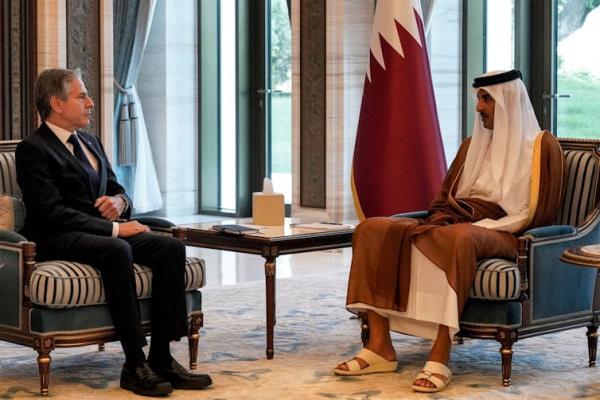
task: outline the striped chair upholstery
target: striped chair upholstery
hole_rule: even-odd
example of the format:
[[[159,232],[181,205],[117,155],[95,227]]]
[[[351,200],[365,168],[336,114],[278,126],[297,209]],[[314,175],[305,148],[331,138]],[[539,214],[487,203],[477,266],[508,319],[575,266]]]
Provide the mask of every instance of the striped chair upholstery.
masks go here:
[[[595,207],[595,194],[597,190],[598,178],[600,171],[600,166],[593,154],[588,151],[567,150],[565,154],[565,171],[566,175],[565,200],[557,215],[556,224],[563,225],[579,226]],[[470,292],[470,297],[475,299],[490,300],[506,300],[517,299],[520,294],[519,284],[520,280],[520,273],[514,261],[494,258],[479,261],[477,267],[474,283]]]
[[[68,308],[104,304],[106,302],[100,274],[96,269],[86,264],[67,261],[48,261],[38,263],[31,277],[30,282],[31,299],[32,303],[49,308]],[[205,265],[204,260],[194,257],[187,257],[185,269],[185,281],[186,291],[193,290],[203,287],[205,283]],[[141,299],[150,298],[152,293],[151,283],[152,279],[152,270],[145,266],[134,263],[134,271],[137,297]]]
[[[15,152],[0,152],[0,193],[8,194],[19,197],[21,196],[21,191],[17,183],[16,175]]]
[[[482,260],[478,262],[474,282],[471,288],[469,297],[472,298],[487,300],[510,300],[517,299],[520,294],[520,274],[517,265],[513,262],[504,259],[496,258],[491,258]]]
[[[595,207],[595,196],[597,189],[600,166],[594,155],[589,152],[571,150],[565,152],[566,185],[565,192],[565,200],[562,208],[559,212],[557,217],[556,224],[563,225],[579,226]]]

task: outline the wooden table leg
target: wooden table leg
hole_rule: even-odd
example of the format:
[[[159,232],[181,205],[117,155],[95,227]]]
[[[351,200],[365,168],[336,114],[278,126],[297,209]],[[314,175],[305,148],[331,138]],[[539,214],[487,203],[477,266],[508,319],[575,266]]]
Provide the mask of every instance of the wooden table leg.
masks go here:
[[[266,314],[267,342],[266,353],[267,359],[272,359],[274,355],[274,336],[275,314],[275,290],[276,266],[275,257],[266,257],[265,268],[266,298]]]

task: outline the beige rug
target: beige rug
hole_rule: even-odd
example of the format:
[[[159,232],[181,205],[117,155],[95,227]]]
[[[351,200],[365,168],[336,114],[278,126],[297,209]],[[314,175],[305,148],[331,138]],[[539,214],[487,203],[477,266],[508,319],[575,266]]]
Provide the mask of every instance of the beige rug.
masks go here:
[[[492,341],[469,340],[453,349],[451,367],[455,375],[453,383],[443,393],[427,395],[413,393],[410,386],[415,375],[425,362],[430,343],[425,340],[393,334],[400,364],[398,372],[353,378],[336,377],[330,371],[335,364],[352,356],[360,349],[359,324],[343,308],[347,278],[337,273],[326,273],[319,276],[307,276],[278,280],[276,343],[275,359],[265,360],[264,299],[264,284],[255,282],[204,290],[206,327],[201,332],[199,371],[210,373],[214,381],[214,387],[200,392],[175,391],[172,399],[341,399],[345,400],[410,399],[600,399],[600,368],[587,368],[588,359],[585,330],[581,329],[524,340],[516,344],[513,365],[513,386],[506,388],[501,386],[499,345]],[[57,399],[132,399],[140,397],[119,389],[119,373],[123,358],[118,344],[108,344],[106,352],[98,353],[94,347],[56,350],[52,354],[50,397]],[[34,351],[0,342],[0,399],[24,399],[38,396],[38,377]],[[187,364],[187,344],[183,341],[172,346],[177,358]]]

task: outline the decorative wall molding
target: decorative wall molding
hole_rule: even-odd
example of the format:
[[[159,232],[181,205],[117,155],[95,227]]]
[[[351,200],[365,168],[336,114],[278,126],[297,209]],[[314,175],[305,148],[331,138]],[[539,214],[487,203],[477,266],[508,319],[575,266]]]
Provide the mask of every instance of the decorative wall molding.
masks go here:
[[[100,5],[98,1],[66,0],[67,41],[67,68],[73,69],[80,68],[89,95],[98,106],[92,110],[92,117],[90,126],[86,128],[87,132],[100,136],[101,128],[101,110],[102,98],[100,49],[101,39],[101,18]]]
[[[0,1],[0,140],[14,140],[26,137],[35,130],[36,120],[34,112],[33,91],[33,82],[36,72],[36,3],[31,1],[11,0]]]
[[[326,0],[301,0],[300,5],[300,151],[300,203],[301,207],[326,208],[326,41]]]

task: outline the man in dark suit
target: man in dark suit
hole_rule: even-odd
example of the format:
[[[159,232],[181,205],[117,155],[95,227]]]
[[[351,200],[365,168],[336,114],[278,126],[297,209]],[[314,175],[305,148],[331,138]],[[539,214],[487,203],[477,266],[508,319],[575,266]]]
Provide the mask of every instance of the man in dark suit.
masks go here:
[[[110,312],[124,351],[126,360],[121,373],[121,387],[139,394],[153,396],[166,396],[174,389],[201,389],[211,384],[210,376],[190,374],[170,356],[170,342],[188,334],[188,324],[184,283],[185,247],[180,240],[151,234],[148,227],[136,221],[127,221],[131,213],[131,201],[115,177],[98,137],[77,130],[88,125],[93,104],[78,71],[63,69],[48,69],[39,74],[35,84],[35,100],[42,122],[36,132],[18,145],[16,152],[17,179],[22,191],[27,213],[24,233],[37,244],[38,260],[61,259],[90,264],[100,271]],[[147,360],[142,349],[147,343],[142,328],[137,303],[132,263],[136,261],[153,268],[152,325],[152,340]]]

